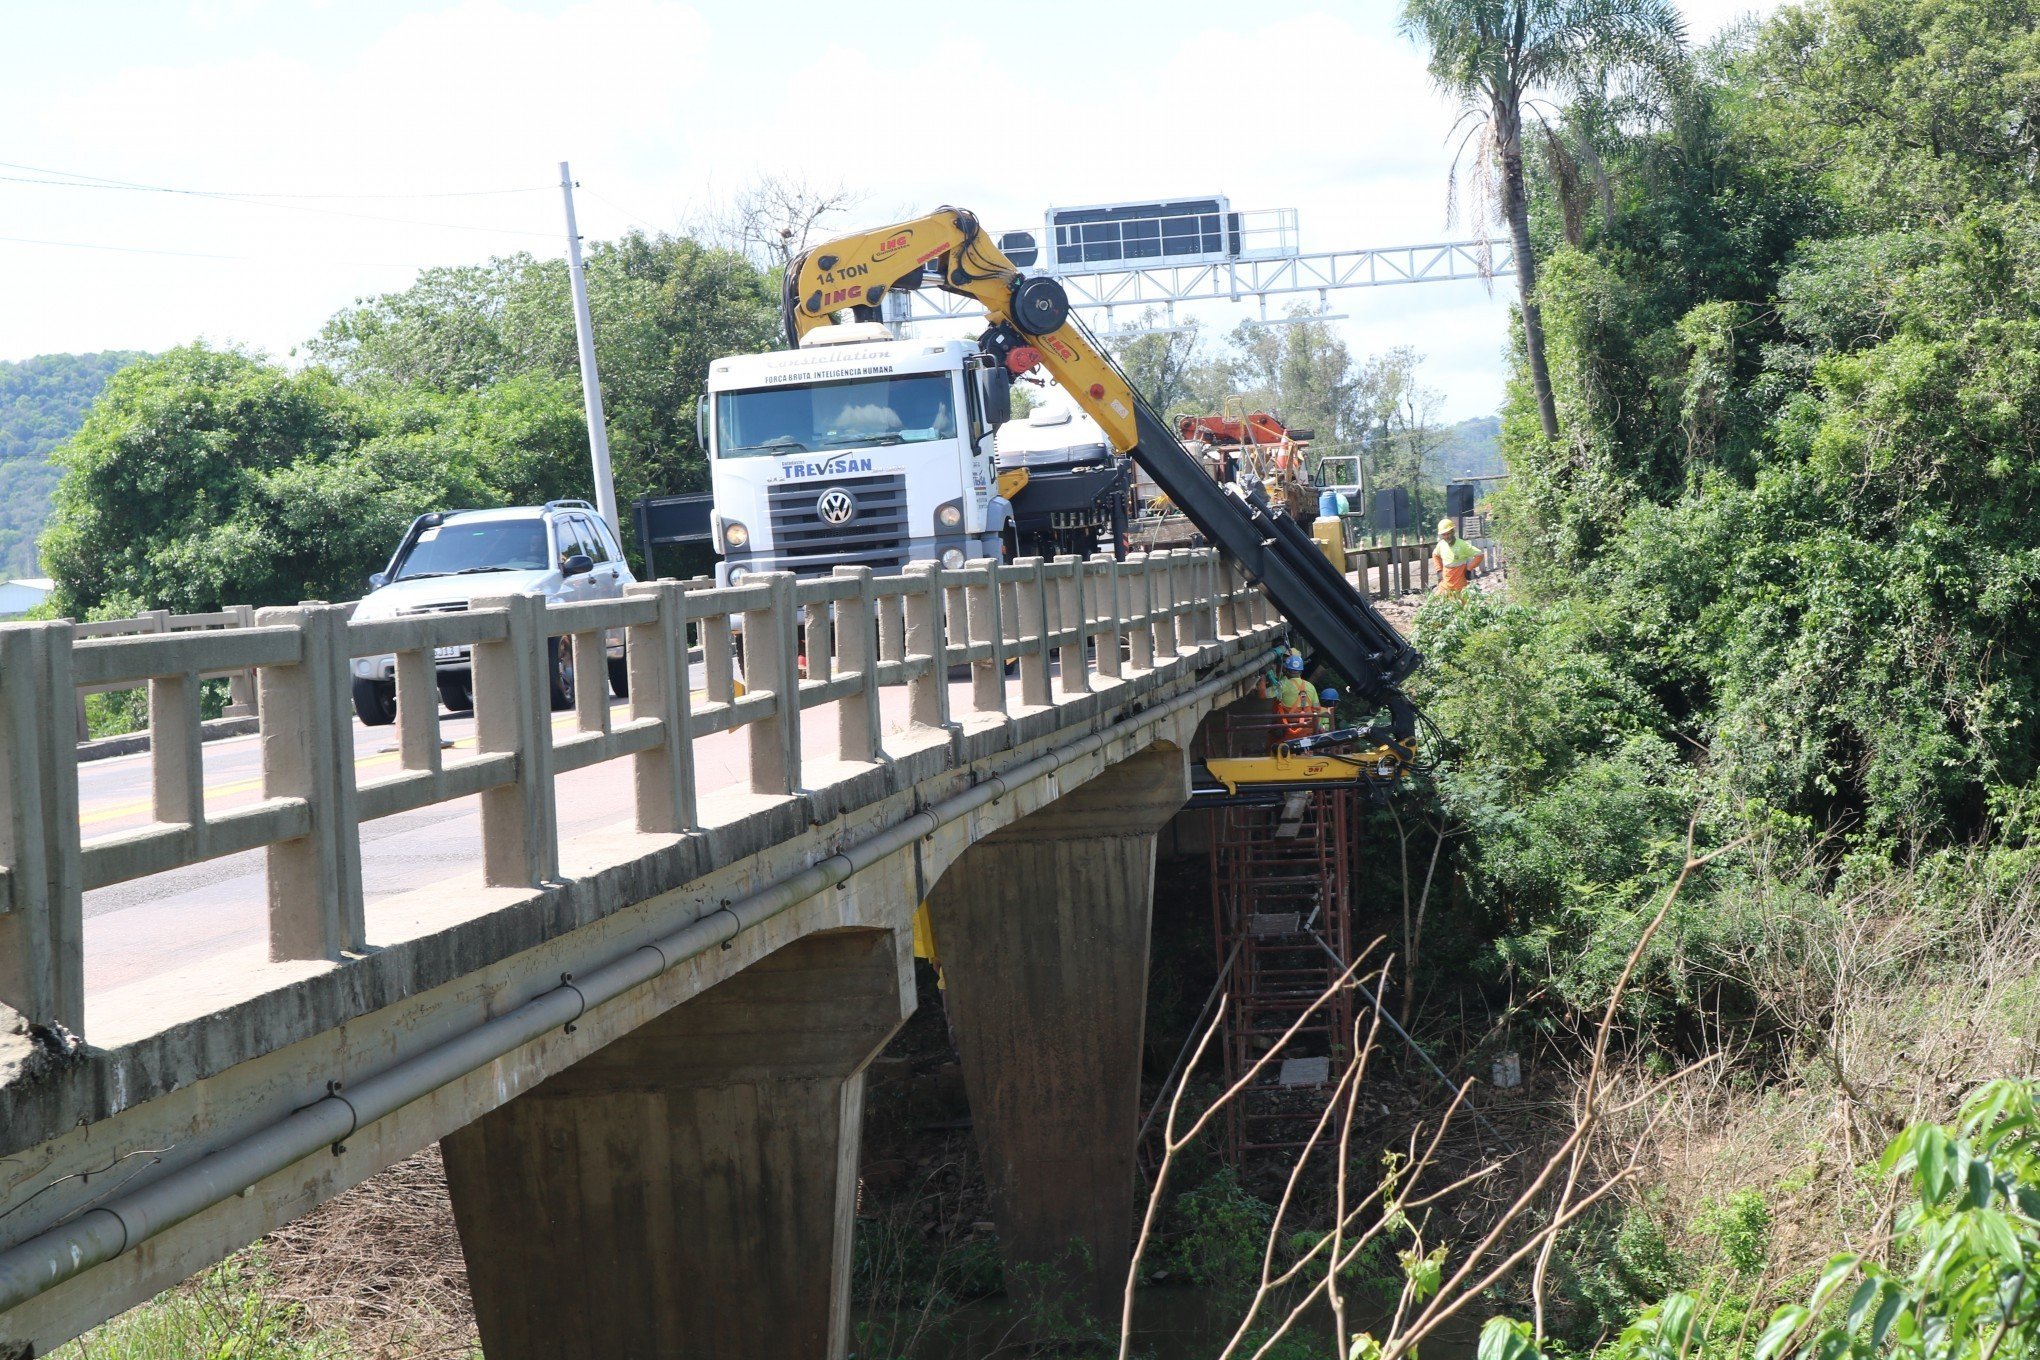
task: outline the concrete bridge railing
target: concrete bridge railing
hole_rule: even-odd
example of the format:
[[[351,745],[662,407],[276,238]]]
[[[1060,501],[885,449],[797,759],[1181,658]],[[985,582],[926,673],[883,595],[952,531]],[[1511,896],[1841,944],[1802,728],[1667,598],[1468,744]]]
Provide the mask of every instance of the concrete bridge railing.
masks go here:
[[[622,600],[547,607],[537,595],[480,600],[472,610],[350,623],[348,607],[316,603],[258,611],[251,625],[200,631],[120,634],[65,622],[0,626],[0,1000],[34,1024],[85,1037],[82,898],[87,891],[258,848],[265,851],[271,960],[334,959],[366,949],[360,843],[363,822],[479,794],[485,884],[534,887],[559,877],[554,775],[625,757],[631,760],[637,831],[670,835],[698,829],[693,739],[742,727],[748,735],[751,792],[784,796],[802,791],[802,715],[834,704],[841,760],[883,760],[880,688],[905,687],[914,724],[951,727],[951,668],[971,669],[970,713],[1005,713],[1008,666],[1017,667],[1021,706],[1087,690],[1092,676],[1151,669],[1157,657],[1270,621],[1266,604],[1216,552],[1175,550],[1145,557],[975,562],[957,571],[922,562],[891,578],[856,567],[805,582],[777,573],[726,589],[664,580],[638,585]],[[93,838],[79,828],[77,752],[66,720],[82,691],[147,687],[152,737],[149,826]],[[201,677],[252,672],[261,711],[261,798],[218,813],[206,809],[198,700]],[[398,770],[357,784],[348,690],[350,657],[396,654]],[[626,634],[631,698],[619,722],[600,683],[580,684],[571,731],[555,734],[548,702],[553,649],[566,649],[579,676],[602,677],[606,634]],[[434,659],[441,648],[471,648],[477,750],[454,760],[442,750]],[[691,692],[689,655],[700,656],[706,680],[700,701]]]
[[[915,1005],[917,933],[937,951],[1010,1284],[1114,1309],[1131,1246],[1144,996],[1157,843],[1186,803],[1201,724],[1249,694],[1284,626],[1232,565],[1205,551],[912,569],[897,576],[767,577],[733,588],[655,581],[620,600],[550,608],[528,596],[479,601],[470,611],[354,623],[326,604],[263,612],[245,629],[81,640],[63,623],[0,629],[0,999],[47,1028],[30,1043],[0,1026],[0,1357],[43,1353],[436,1141],[442,1146],[484,1347],[493,1360],[573,1354],[846,1355],[864,1069]],[[148,687],[156,730],[148,765],[150,823],[111,835],[81,835],[75,746],[46,717],[98,682]],[[79,982],[84,908],[100,951],[128,915],[87,889],[173,869],[163,888],[216,873],[242,881],[230,947],[177,963],[119,944],[146,971]],[[208,781],[198,759],[196,677],[228,665],[253,669],[263,704],[258,788]],[[352,655],[396,655],[399,711],[389,750],[363,754],[345,699]],[[631,695],[615,707],[589,683],[571,715],[551,712],[549,670],[563,649],[582,676],[602,675],[611,632],[626,634]],[[434,656],[463,645],[473,658],[476,737],[441,746]],[[409,829],[370,821],[433,807]],[[575,800],[607,785],[597,819]],[[240,864],[180,869],[240,850]],[[152,928],[186,927],[174,906]]]

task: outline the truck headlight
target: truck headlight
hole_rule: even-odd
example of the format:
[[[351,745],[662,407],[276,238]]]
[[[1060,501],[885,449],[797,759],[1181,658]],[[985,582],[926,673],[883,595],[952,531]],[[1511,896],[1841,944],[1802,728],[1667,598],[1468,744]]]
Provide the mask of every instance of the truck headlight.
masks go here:
[[[749,537],[747,527],[739,522],[729,521],[724,525],[724,540],[726,548],[741,549],[748,544]]]
[[[963,521],[963,511],[960,501],[951,501],[940,506],[936,513],[936,522],[938,529],[958,529]]]
[[[748,569],[742,566],[730,566],[728,573],[728,581],[730,586],[734,587],[741,584],[745,577],[749,574]]]
[[[964,552],[959,548],[952,547],[943,550],[940,556],[940,561],[942,568],[950,570],[959,570],[963,568],[966,560]]]

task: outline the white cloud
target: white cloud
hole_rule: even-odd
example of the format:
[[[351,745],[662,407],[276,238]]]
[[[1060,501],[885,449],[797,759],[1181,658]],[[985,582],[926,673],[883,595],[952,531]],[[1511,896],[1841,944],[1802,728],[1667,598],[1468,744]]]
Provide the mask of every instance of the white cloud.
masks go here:
[[[1393,4],[1333,7],[1305,0],[1246,8],[1179,0],[1162,26],[1145,9],[1049,0],[1018,29],[1004,12],[975,11],[953,29],[923,23],[913,41],[872,44],[822,0],[696,7],[678,0],[355,0],[345,5],[199,0],[177,8],[134,4],[119,32],[87,33],[81,7],[46,10],[46,61],[0,89],[0,122],[11,129],[9,159],[152,183],[233,190],[408,194],[517,187],[532,191],[491,197],[267,200],[259,204],[0,183],[0,235],[188,253],[163,255],[65,250],[0,240],[0,356],[115,346],[161,348],[202,334],[287,351],[355,295],[403,287],[419,268],[524,249],[551,256],[562,249],[555,163],[574,160],[584,233],[600,238],[640,224],[674,228],[759,173],[794,171],[868,191],[859,217],[877,220],[958,202],[998,226],[1035,223],[1048,205],[1223,192],[1241,209],[1296,208],[1307,251],[1443,240],[1453,108],[1430,87],[1419,52],[1395,32]],[[1490,296],[1472,283],[1355,291],[1329,298],[1359,352],[1409,342],[1428,355],[1427,381],[1448,391],[1454,416],[1491,410],[1501,397],[1509,283]],[[1745,7],[1745,0],[1682,0],[1697,39]],[[1245,309],[1200,309],[1221,330]]]

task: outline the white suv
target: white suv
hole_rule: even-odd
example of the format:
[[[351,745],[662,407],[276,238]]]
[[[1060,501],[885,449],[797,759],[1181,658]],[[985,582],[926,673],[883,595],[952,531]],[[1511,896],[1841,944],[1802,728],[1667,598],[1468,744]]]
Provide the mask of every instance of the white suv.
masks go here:
[[[368,578],[373,590],[357,605],[353,619],[370,620],[409,614],[468,610],[473,599],[529,592],[541,593],[549,604],[616,598],[635,580],[610,529],[593,506],[582,500],[555,500],[540,506],[427,513],[413,522],[385,569]],[[366,725],[389,725],[396,719],[393,655],[352,659],[352,693],[357,716]],[[474,703],[468,647],[439,648],[437,673],[442,702],[453,712],[471,712]],[[575,687],[571,649],[555,637],[548,642],[553,707],[572,707]],[[627,674],[620,631],[607,638],[607,679],[615,695],[627,694]]]

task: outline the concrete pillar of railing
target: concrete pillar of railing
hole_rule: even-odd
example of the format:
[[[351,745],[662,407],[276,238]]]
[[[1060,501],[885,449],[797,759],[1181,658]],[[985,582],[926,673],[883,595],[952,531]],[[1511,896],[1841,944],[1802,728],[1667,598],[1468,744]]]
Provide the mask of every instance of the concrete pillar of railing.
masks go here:
[[[436,659],[431,648],[397,652],[394,667],[397,729],[400,767],[408,771],[438,772],[444,767],[438,720],[439,696]]]
[[[700,619],[699,633],[703,655],[705,696],[708,702],[726,704],[731,703],[736,693],[732,666],[734,651],[730,622],[727,615],[717,614]]]
[[[1063,556],[1057,563],[1059,574],[1054,582],[1056,609],[1056,626],[1063,639],[1057,653],[1060,676],[1059,691],[1066,696],[1090,692],[1090,674],[1086,664],[1087,617],[1085,605],[1085,563],[1081,557]]]
[[[258,716],[256,675],[251,667],[229,676],[229,701],[222,715],[230,718]],[[253,626],[255,611],[251,605],[236,605],[227,607],[226,612],[235,616],[234,626],[243,628]]]
[[[72,624],[57,622],[0,627],[0,778],[0,864],[6,872],[0,886],[0,1001],[32,1023],[83,1034],[82,885],[75,744],[48,719],[75,707],[76,692],[71,679]]]
[[[1242,630],[1239,592],[1243,587],[1243,580],[1235,562],[1229,557],[1220,556],[1215,562],[1214,577],[1218,594],[1214,626],[1218,636],[1228,638],[1238,636]]]
[[[562,649],[570,649],[573,672],[573,693],[577,732],[606,732],[610,731],[610,717],[606,629],[581,632],[561,637],[559,644]]]
[[[198,677],[189,674],[152,678],[147,684],[153,819],[166,825],[186,825],[200,830],[203,822],[203,779]],[[190,848],[194,857],[203,855],[203,847],[195,844]]]
[[[905,634],[905,598],[895,594],[882,597],[876,602],[879,660],[884,663],[899,663],[904,661],[907,653]]]
[[[945,728],[951,725],[946,655],[945,590],[940,584],[940,565],[930,562],[909,563],[904,574],[918,585],[903,599],[902,661],[925,658],[928,668],[908,682],[910,721],[919,726]]]
[[[752,793],[782,796],[799,792],[801,776],[800,702],[798,664],[798,623],[794,575],[789,572],[771,572],[748,580],[768,586],[768,602],[764,608],[745,612],[743,621],[746,683],[751,694],[769,690],[774,697],[772,715],[748,724]]]
[[[990,559],[977,559],[965,564],[973,579],[965,586],[965,608],[969,643],[972,648],[987,647],[990,655],[972,661],[973,691],[974,712],[1004,714],[1006,710],[1004,674],[1006,651],[1001,614],[1001,589],[997,579],[998,563]]]
[[[1150,556],[1149,570],[1152,581],[1149,595],[1154,663],[1158,667],[1174,659],[1179,653],[1175,612],[1178,606],[1179,579],[1182,574],[1178,569],[1179,552],[1172,549]]]
[[[1152,558],[1146,553],[1132,553],[1124,560],[1118,574],[1123,587],[1119,593],[1120,617],[1129,637],[1131,665],[1136,672],[1152,671],[1155,663],[1154,640],[1150,603],[1153,580],[1151,573]]]
[[[485,754],[516,753],[516,778],[510,783],[484,791],[480,798],[485,882],[492,886],[537,886],[558,878],[558,827],[553,777],[550,667],[544,599],[534,593],[476,599],[471,608],[505,610],[508,626],[504,640],[475,644],[471,650],[477,750]]]
[[[1194,642],[1200,647],[1215,642],[1218,636],[1217,612],[1221,587],[1218,558],[1216,553],[1207,549],[1200,553],[1193,578],[1195,583]]]
[[[1119,564],[1115,554],[1105,552],[1094,555],[1084,569],[1087,622],[1091,635],[1097,672],[1101,677],[1118,678],[1122,675],[1121,648],[1125,633],[1120,616]]]
[[[834,629],[839,675],[854,672],[861,676],[858,695],[838,701],[839,758],[849,762],[871,762],[882,758],[880,694],[876,670],[879,654],[876,602],[872,569],[860,566],[838,566],[834,575],[856,581],[857,593],[853,598],[838,602]]]
[[[1012,582],[1016,616],[1011,624],[1019,662],[1022,705],[1032,707],[1051,704],[1048,639],[1050,627],[1043,559],[1037,556],[1018,558],[1013,567],[1016,574]]]
[[[346,611],[315,600],[292,608],[261,609],[256,618],[261,625],[296,627],[302,638],[296,665],[264,667],[258,674],[259,706],[266,719],[261,735],[264,796],[301,798],[308,804],[310,829],[306,836],[270,845],[266,851],[270,957],[274,960],[338,958],[342,952],[366,948],[355,775]]]
[[[661,724],[662,744],[632,756],[637,830],[647,834],[678,834],[698,829],[690,724],[691,700],[684,585],[674,580],[632,584],[625,594],[655,599],[658,613],[653,623],[631,626],[626,640],[632,720],[657,719]]]

